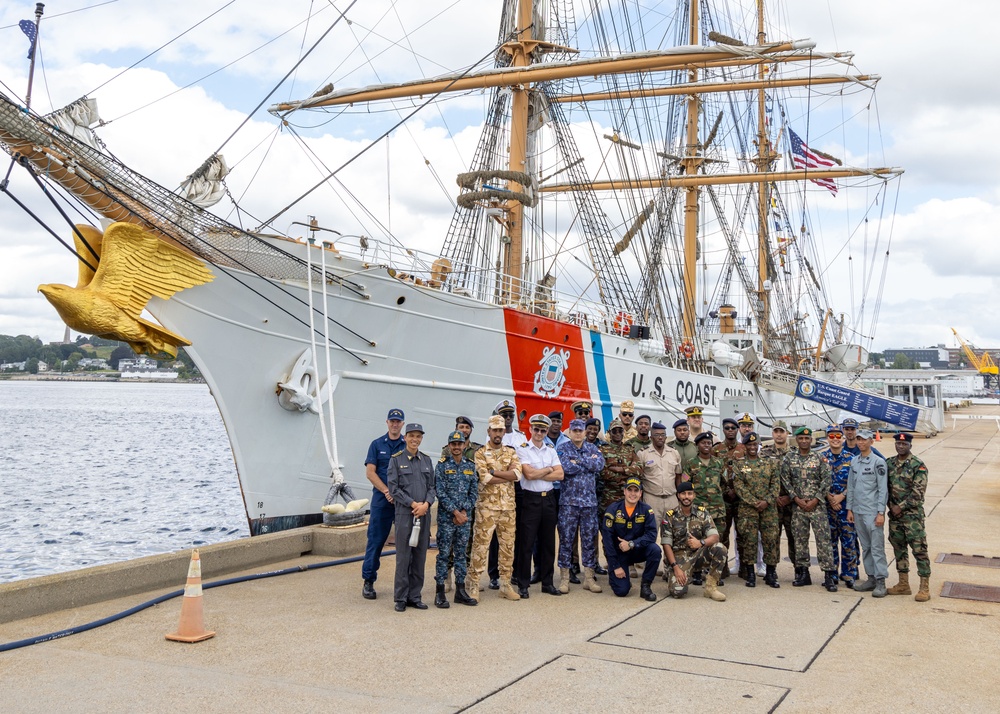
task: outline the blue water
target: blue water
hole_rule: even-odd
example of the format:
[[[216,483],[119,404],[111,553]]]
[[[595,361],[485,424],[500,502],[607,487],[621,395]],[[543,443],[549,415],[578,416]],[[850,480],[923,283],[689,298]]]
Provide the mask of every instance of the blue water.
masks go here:
[[[0,522],[0,583],[245,537],[249,533],[232,454],[219,412],[205,384],[160,384],[0,381],[0,503],[3,507]]]

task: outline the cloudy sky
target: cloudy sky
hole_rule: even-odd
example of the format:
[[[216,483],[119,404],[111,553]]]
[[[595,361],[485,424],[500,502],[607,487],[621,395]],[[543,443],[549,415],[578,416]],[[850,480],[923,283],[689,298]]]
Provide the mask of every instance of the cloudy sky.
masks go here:
[[[219,210],[230,220],[251,227],[281,210],[298,191],[316,182],[324,170],[311,155],[298,149],[295,134],[302,135],[328,168],[336,167],[402,116],[392,112],[344,115],[326,129],[324,115],[297,116],[285,131],[262,109],[230,140],[231,134],[351,0],[292,0],[279,4],[262,0],[175,0],[61,1],[46,3],[41,62],[36,74],[31,106],[44,114],[85,94],[98,100],[105,123],[99,135],[121,160],[172,189],[220,145],[234,173],[228,184],[247,214],[233,215],[225,202]],[[873,348],[954,344],[950,326],[980,346],[1000,347],[1000,244],[995,237],[1000,216],[996,127],[1000,125],[1000,91],[993,80],[1000,68],[988,21],[992,8],[985,0],[964,0],[960,12],[945,12],[929,0],[814,0],[793,2],[778,16],[792,38],[812,37],[822,50],[852,50],[860,70],[882,75],[873,114],[881,130],[886,165],[905,168],[894,204],[890,261]],[[439,74],[480,62],[496,41],[500,0],[359,0],[328,39],[266,103],[303,97],[330,81],[339,88]],[[408,243],[429,248],[438,246],[449,219],[455,179],[477,140],[485,97],[469,95],[444,118],[432,108],[343,171],[339,176],[383,224]],[[75,259],[4,197],[0,195],[0,334],[36,334],[46,341],[61,338],[63,325],[35,287],[42,282],[75,282]],[[10,0],[0,7],[0,91],[24,99],[28,43],[16,23],[33,15],[34,3]],[[275,221],[276,229],[300,235],[290,223],[313,213],[326,225],[351,225],[370,230],[373,220],[345,193],[325,192],[304,201]],[[17,168],[9,187],[68,239],[68,231]],[[258,170],[281,184],[249,181]],[[369,55],[346,51],[363,39]],[[391,164],[403,174],[387,177],[382,167]],[[221,12],[188,30],[215,9]],[[393,186],[388,200],[382,183]]]

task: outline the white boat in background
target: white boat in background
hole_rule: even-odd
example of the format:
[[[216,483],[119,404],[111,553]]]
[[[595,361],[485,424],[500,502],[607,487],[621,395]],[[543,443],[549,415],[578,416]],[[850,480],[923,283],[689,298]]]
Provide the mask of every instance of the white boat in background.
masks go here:
[[[820,53],[807,41],[765,35],[763,7],[751,3],[751,13],[714,13],[713,4],[680,2],[653,46],[640,44],[649,34],[609,37],[604,23],[616,12],[635,13],[622,26],[642,27],[641,11],[598,1],[587,15],[575,15],[573,1],[487,3],[501,18],[493,66],[474,65],[441,77],[356,90],[319,89],[311,98],[270,108],[281,122],[295,113],[353,106],[409,107],[475,91],[488,95],[484,129],[468,172],[459,176],[454,219],[437,253],[405,248],[406,236],[371,237],[362,227],[341,225],[331,234],[310,216],[306,241],[276,233],[273,217],[253,232],[233,226],[206,209],[224,196],[225,161],[212,156],[176,195],[120,163],[95,139],[96,105],[85,99],[47,117],[36,116],[5,95],[0,102],[0,141],[20,162],[88,205],[97,221],[134,224],[209,265],[213,278],[145,305],[163,327],[192,344],[186,347],[211,388],[230,436],[252,534],[317,523],[331,485],[339,480],[366,491],[363,463],[369,441],[381,433],[387,409],[397,407],[425,427],[428,451],[443,443],[458,414],[471,416],[481,433],[496,402],[515,399],[522,428],[531,413],[563,410],[578,399],[593,400],[596,415],[608,424],[624,399],[634,400],[638,412],[673,421],[689,405],[703,406],[709,426],[736,409],[754,411],[765,433],[775,419],[817,426],[837,420],[841,409],[812,400],[800,381],[851,384],[866,364],[871,337],[843,339],[850,317],[835,317],[817,258],[808,205],[815,194],[859,189],[874,206],[900,169],[844,166],[832,155],[810,148],[807,124],[810,91],[872,91],[878,77],[855,72],[847,53]],[[752,17],[749,28],[732,26],[731,17]],[[596,141],[601,153],[580,151]]]

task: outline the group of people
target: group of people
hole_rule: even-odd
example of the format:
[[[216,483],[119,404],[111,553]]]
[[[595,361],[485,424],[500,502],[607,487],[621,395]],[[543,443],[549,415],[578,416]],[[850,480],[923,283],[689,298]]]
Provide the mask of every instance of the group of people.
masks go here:
[[[365,468],[373,489],[363,576],[363,597],[374,600],[380,557],[391,528],[395,525],[396,563],[393,597],[396,610],[426,609],[422,594],[432,504],[437,501],[436,607],[451,607],[447,595],[454,583],[454,603],[472,606],[478,604],[483,573],[488,570],[490,588],[509,601],[530,598],[530,585],[539,584],[541,593],[560,597],[575,583],[592,592],[602,592],[601,575],[617,597],[628,595],[632,578],[640,578],[640,597],[655,602],[654,577],[663,575],[670,597],[684,597],[690,584],[702,586],[705,597],[724,602],[722,588],[729,573],[730,538],[735,527],[738,573],[748,587],[756,587],[758,575],[772,588],[778,588],[779,540],[784,529],[795,570],[794,587],[811,585],[809,539],[812,532],[826,590],[836,592],[839,584],[877,596],[910,594],[908,550],[912,550],[921,581],[915,600],[928,601],[930,570],[922,510],[928,469],[911,451],[912,436],[903,432],[893,437],[896,455],[886,460],[872,447],[873,435],[851,418],[826,428],[827,447],[816,451],[813,430],[802,425],[794,430],[794,448],[790,448],[788,427],[781,419],[771,424],[771,442],[763,446],[752,414],[722,420],[722,438],[705,429],[701,407],[692,406],[672,426],[673,438],[668,441],[666,425],[635,413],[633,401],[622,401],[619,413],[604,433],[589,401],[572,403],[573,417],[564,431],[562,411],[530,416],[528,437],[515,428],[516,405],[503,399],[489,419],[485,445],[472,441],[473,421],[460,415],[436,463],[420,449],[425,431],[419,423],[406,423],[402,409],[391,409],[387,416],[387,433],[371,442]],[[889,589],[884,534],[887,517],[899,581]],[[859,560],[863,560],[866,580],[859,580]],[[602,549],[607,567],[601,567],[598,549]]]

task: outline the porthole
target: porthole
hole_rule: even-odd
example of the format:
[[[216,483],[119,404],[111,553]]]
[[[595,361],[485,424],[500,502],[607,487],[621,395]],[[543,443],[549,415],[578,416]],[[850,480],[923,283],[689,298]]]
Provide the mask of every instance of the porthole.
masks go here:
[[[534,327],[531,332],[531,333],[533,336],[537,334],[538,330],[538,328],[536,327]]]
[[[397,305],[401,305],[405,302],[406,298],[404,296],[400,296],[397,300],[396,303]]]
[[[519,415],[519,420],[523,421],[527,417],[527,413],[526,410],[521,410],[521,411]]]

